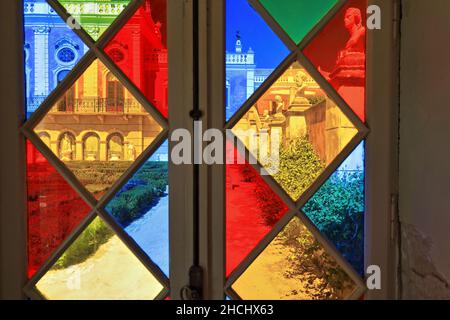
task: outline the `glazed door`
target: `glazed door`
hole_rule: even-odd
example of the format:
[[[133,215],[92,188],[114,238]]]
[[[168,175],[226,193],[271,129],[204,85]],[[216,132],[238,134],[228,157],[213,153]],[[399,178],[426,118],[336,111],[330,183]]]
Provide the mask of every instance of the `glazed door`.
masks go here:
[[[22,2],[7,0],[4,9],[13,16],[23,16],[23,33],[15,21],[4,20],[12,31],[8,36],[12,47],[3,77],[9,107],[2,110],[3,148],[9,152],[2,165],[2,190],[7,190],[11,198],[2,202],[2,274],[9,274],[1,280],[12,298],[60,299],[347,299],[395,297],[396,223],[396,99],[397,1],[367,0],[186,0],[120,0],[116,1],[26,0]],[[180,144],[179,128],[188,133],[192,148],[187,162],[174,161],[172,153]],[[379,270],[374,286],[365,281]]]
[[[208,128],[220,128],[226,137],[223,147],[225,165],[204,166],[201,175],[202,182],[209,187],[202,190],[203,197],[204,237],[210,239],[210,245],[202,247],[210,281],[209,293],[216,298],[225,296],[231,299],[286,299],[290,300],[384,298],[395,296],[396,224],[396,102],[395,98],[397,33],[397,3],[388,1],[349,0],[345,1],[320,1],[226,0],[222,2],[199,1],[210,10],[200,22],[200,29],[209,30],[200,43],[201,59],[209,59],[207,67],[200,69],[200,96]]]
[[[169,117],[167,95],[169,78],[167,1],[159,0],[102,2],[98,1],[42,1],[23,2],[26,87],[26,119],[21,129],[26,138],[27,226],[27,272],[29,280],[25,287],[26,295],[33,298],[56,299],[167,299],[170,293],[170,203],[168,122]]]

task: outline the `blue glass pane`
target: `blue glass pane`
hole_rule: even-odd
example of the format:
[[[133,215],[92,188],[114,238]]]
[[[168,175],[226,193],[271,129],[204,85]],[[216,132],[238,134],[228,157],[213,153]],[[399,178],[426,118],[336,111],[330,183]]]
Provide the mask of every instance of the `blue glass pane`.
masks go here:
[[[169,263],[168,202],[168,143],[166,142],[154,154],[137,172],[123,188],[118,192],[110,203],[106,207],[106,211],[112,215],[117,222],[142,249],[159,268],[169,277]]]
[[[288,49],[246,0],[226,0],[226,7],[226,99],[226,118],[228,121],[242,105],[267,78],[289,53]]]
[[[365,209],[364,200],[364,142],[362,142],[345,161],[308,202],[302,210],[317,227],[336,247],[354,268],[362,275],[364,274],[364,213]]]
[[[26,113],[28,117],[34,112],[70,71],[88,50],[82,41],[66,24],[44,0],[24,0],[24,39],[25,61],[26,99]]]

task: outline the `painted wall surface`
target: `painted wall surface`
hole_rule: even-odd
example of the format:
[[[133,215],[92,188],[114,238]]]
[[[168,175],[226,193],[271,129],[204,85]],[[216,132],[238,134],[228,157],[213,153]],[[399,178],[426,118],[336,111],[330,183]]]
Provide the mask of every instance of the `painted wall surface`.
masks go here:
[[[403,298],[421,299],[436,298],[450,298],[450,93],[450,43],[447,38],[450,27],[450,0],[431,0],[425,1],[403,0],[402,42],[401,72],[400,153],[400,214],[402,230],[402,256]]]

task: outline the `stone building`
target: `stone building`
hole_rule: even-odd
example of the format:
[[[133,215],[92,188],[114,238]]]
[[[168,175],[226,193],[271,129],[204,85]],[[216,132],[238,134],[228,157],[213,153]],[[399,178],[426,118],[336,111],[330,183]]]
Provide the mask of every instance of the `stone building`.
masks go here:
[[[52,108],[35,129],[38,135],[61,160],[66,161],[78,160],[97,161],[133,161],[153,140],[161,129],[125,87],[103,64],[96,60]],[[44,0],[26,0],[24,5],[27,112],[31,115],[74,67],[88,50],[81,39],[75,34]],[[147,49],[156,46],[153,38],[149,40],[146,30],[139,28],[143,18],[150,29],[158,25],[152,19],[150,6],[147,2],[143,10],[124,27],[125,33],[131,35],[130,39],[114,39],[108,46],[105,51],[138,88],[143,82],[142,90],[144,95],[153,97],[150,102],[167,108],[167,50],[162,49],[157,52]],[[83,28],[94,38],[98,37],[111,23],[129,1],[115,0],[95,8],[86,8],[81,1],[67,1],[63,4],[71,11],[83,15]],[[168,144],[164,145],[152,159],[161,159],[167,161]],[[142,60],[134,58],[133,53],[143,50],[150,53]],[[88,19],[91,14],[95,19]]]
[[[307,136],[320,158],[325,164],[329,164],[347,144],[357,132],[354,126],[336,105],[325,93],[315,81],[300,64],[296,63],[287,69],[236,125],[233,129],[236,133],[240,132],[247,133],[250,129],[254,134],[238,135],[247,147],[259,145],[258,139],[261,133],[266,133],[270,136],[274,133],[278,133],[280,142],[286,147],[292,139]]]

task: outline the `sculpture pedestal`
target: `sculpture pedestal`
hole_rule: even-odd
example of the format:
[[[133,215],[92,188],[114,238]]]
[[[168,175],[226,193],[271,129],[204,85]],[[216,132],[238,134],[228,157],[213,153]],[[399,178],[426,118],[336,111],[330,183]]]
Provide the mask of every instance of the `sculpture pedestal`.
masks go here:
[[[358,116],[361,120],[365,121],[365,85],[366,79],[365,75],[366,71],[365,66],[365,53],[353,52],[355,53],[348,53],[344,55],[338,60],[336,68],[330,75],[330,81],[332,85],[343,98],[346,102]]]

